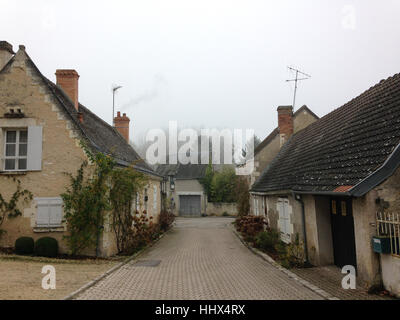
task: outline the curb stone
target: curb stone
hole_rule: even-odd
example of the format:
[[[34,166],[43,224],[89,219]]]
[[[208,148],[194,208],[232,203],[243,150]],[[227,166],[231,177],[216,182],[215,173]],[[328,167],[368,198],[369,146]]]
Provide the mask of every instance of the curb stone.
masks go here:
[[[149,249],[152,247],[168,233],[170,232],[175,224],[171,227],[171,228],[162,234],[152,243],[139,251],[133,255],[129,257],[124,261],[118,264],[85,285],[63,298],[60,300],[72,300],[76,297],[102,280],[106,277],[119,269],[123,266],[137,258],[143,254]]]
[[[230,227],[233,232],[244,245],[252,252],[256,255],[260,256],[264,260],[268,262],[275,267],[287,275],[291,278],[310,290],[327,300],[340,300],[340,299],[328,293],[320,288],[301,278],[292,272],[285,268],[279,264],[273,259],[268,255],[255,248],[251,247],[234,228],[232,225]]]

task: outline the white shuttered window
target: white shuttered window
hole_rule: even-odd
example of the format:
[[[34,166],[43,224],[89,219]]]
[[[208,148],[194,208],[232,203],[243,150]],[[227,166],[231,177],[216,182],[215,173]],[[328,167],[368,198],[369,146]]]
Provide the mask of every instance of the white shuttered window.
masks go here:
[[[291,241],[291,235],[293,231],[293,227],[290,220],[291,208],[289,205],[289,200],[287,199],[282,198],[278,200],[277,206],[277,210],[279,214],[278,226],[281,233],[281,240],[285,242],[286,243],[290,243]]]
[[[62,211],[63,213],[62,207],[63,203],[61,198],[35,198],[37,205],[37,212],[36,227],[60,227],[62,224]]]
[[[8,171],[40,171],[42,168],[41,164],[42,162],[42,126],[29,126],[28,128],[22,129],[4,129],[4,153],[3,170]]]

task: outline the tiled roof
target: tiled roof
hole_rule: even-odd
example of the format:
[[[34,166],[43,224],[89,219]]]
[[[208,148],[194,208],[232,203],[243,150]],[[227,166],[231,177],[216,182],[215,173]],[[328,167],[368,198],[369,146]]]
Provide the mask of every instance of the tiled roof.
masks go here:
[[[252,188],[252,192],[263,192],[285,190],[316,192],[330,191],[335,192],[349,190],[377,172],[392,154],[400,142],[400,73],[382,81],[359,96],[310,125],[306,128],[293,135],[283,147],[277,156],[264,171]],[[395,166],[399,164],[396,159]],[[375,183],[380,182],[375,179]]]
[[[186,180],[199,179],[204,177],[208,165],[204,164],[189,164],[185,165],[181,164],[164,164],[162,165],[158,165],[156,169],[157,173],[163,176],[173,175],[177,180]]]

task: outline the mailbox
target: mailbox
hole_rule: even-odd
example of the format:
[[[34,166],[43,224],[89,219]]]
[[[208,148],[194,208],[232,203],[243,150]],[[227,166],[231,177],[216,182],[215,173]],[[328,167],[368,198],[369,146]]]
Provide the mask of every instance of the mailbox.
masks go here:
[[[374,252],[384,254],[390,254],[391,252],[391,247],[390,238],[388,237],[384,237],[374,236],[372,239],[372,243]]]

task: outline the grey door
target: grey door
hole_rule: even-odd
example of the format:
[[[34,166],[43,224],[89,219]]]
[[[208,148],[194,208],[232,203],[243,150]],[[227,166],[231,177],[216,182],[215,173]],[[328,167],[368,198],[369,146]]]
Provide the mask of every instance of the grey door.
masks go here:
[[[201,216],[201,196],[199,195],[182,195],[180,196],[179,197],[179,215],[182,216]]]

